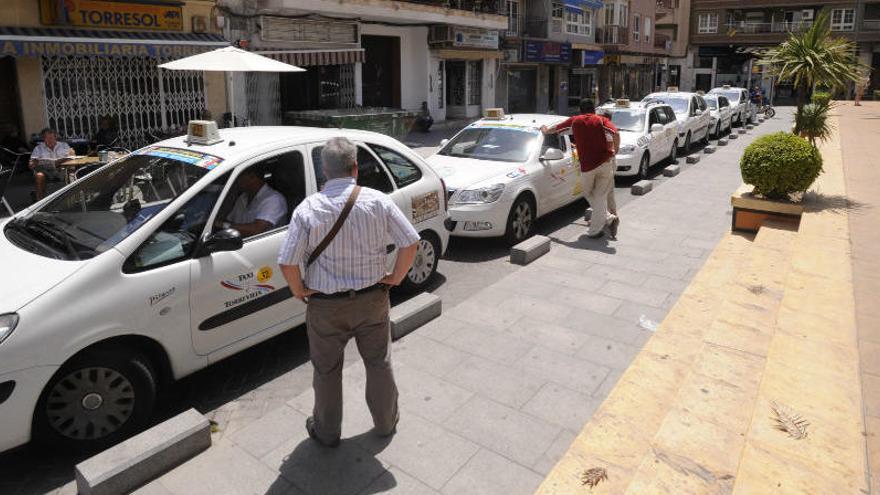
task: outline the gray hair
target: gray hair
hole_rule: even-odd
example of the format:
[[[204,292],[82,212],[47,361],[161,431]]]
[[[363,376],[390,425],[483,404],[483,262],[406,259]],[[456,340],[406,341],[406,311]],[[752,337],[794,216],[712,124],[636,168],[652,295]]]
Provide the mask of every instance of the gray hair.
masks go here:
[[[322,166],[326,179],[342,178],[351,176],[353,170],[356,165],[357,149],[355,143],[344,137],[334,137],[327,141],[321,152]]]

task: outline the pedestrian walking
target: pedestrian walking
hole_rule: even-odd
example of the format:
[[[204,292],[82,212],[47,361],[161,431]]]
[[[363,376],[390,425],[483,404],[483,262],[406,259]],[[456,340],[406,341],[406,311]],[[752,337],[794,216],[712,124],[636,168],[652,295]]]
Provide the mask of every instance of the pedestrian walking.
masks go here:
[[[609,237],[615,240],[619,225],[619,217],[609,211],[609,204],[616,210],[616,203],[613,198],[609,199],[614,193],[614,158],[619,147],[619,135],[616,126],[606,117],[597,115],[594,102],[588,98],[580,101],[581,114],[570,118],[552,127],[543,127],[542,131],[547,134],[563,132],[571,128],[580,163],[583,194],[592,208],[592,214],[587,236],[595,239],[603,236],[607,226]]]
[[[398,419],[398,393],[393,375],[390,352],[389,288],[400,284],[409,270],[415,257],[419,235],[399,208],[382,192],[357,185],[357,148],[349,139],[338,137],[328,141],[321,151],[322,169],[327,181],[322,190],[306,198],[293,212],[286,239],[279,253],[278,262],[294,296],[307,303],[306,319],[310,356],[314,371],[313,384],[315,399],[313,414],[305,423],[310,438],[327,447],[335,447],[340,443],[342,414],[342,371],[344,350],[348,341],[354,338],[366,369],[366,399],[378,436],[390,436],[395,432]],[[386,273],[387,235],[398,246],[398,255],[392,273]]]

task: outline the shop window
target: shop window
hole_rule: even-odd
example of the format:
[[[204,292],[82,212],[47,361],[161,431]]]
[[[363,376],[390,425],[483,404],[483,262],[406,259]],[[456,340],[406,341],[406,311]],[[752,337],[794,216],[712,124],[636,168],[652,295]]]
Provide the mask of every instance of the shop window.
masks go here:
[[[831,15],[831,21],[830,26],[833,31],[852,31],[854,28],[854,17],[855,13],[854,9],[849,8],[845,9],[833,9]]]
[[[295,73],[281,73],[281,106],[284,111],[294,111],[345,108],[350,108],[354,106],[354,78],[353,63],[343,65],[329,65],[309,67],[308,71]]]
[[[480,105],[482,100],[482,60],[468,62],[467,81],[468,97],[467,95],[468,105]]]
[[[634,14],[633,35],[633,41],[638,42],[640,41],[640,33],[641,19],[639,14]]]
[[[698,34],[704,34],[717,33],[718,29],[718,23],[719,17],[717,13],[698,13]]]

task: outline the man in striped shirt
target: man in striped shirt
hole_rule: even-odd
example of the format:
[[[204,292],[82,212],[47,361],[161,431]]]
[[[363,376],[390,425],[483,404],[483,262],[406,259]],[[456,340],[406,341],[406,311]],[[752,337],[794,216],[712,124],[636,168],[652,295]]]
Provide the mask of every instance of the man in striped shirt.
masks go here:
[[[390,359],[390,330],[388,288],[401,284],[415,257],[419,235],[403,213],[384,192],[362,187],[347,218],[334,238],[309,266],[305,266],[312,253],[332,229],[355,188],[358,174],[356,146],[347,138],[339,137],[328,141],[321,152],[323,173],[328,180],[321,191],[306,198],[293,212],[287,237],[279,253],[278,262],[294,296],[307,303],[306,320],[311,359],[314,369],[313,385],[315,394],[314,414],[306,422],[307,431],[314,440],[328,447],[337,447],[341,434],[343,353],[349,338],[355,338],[366,369],[366,395],[377,435],[388,436],[395,432],[398,419],[397,392]],[[398,256],[392,272],[386,273],[387,242],[388,236],[398,247]]]

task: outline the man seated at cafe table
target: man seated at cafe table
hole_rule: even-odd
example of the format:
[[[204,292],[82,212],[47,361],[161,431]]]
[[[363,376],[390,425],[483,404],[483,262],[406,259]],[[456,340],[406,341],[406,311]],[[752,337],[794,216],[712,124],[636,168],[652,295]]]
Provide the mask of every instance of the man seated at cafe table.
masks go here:
[[[40,135],[43,141],[35,146],[31,154],[29,165],[34,173],[36,192],[35,200],[39,201],[45,196],[47,179],[55,181],[63,180],[63,176],[56,166],[61,160],[74,155],[74,151],[68,144],[57,139],[57,132],[51,128],[46,128],[41,131]]]

